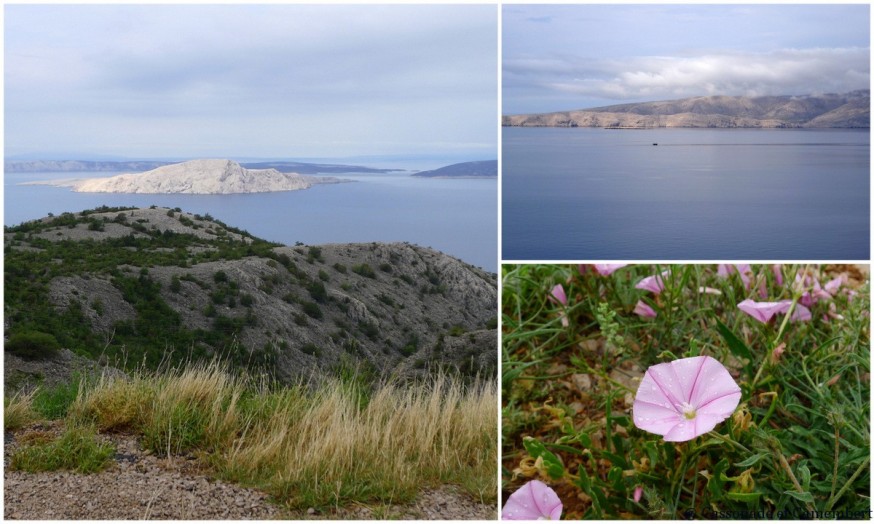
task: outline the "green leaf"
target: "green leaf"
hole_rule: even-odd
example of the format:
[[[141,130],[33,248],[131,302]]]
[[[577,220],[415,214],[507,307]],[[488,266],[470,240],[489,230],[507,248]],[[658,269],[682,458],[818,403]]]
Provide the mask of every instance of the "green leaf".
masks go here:
[[[731,352],[736,356],[740,358],[744,358],[752,361],[753,357],[749,348],[727,327],[719,320],[717,318],[717,327],[720,334],[726,342]]]
[[[809,490],[810,486],[811,478],[811,473],[809,469],[806,465],[802,465],[798,467],[798,471],[801,477],[801,485],[805,490]]]
[[[609,459],[614,466],[618,466],[624,469],[630,469],[627,461],[625,458],[615,454],[607,452],[603,452],[600,454],[604,457]]]
[[[743,502],[758,502],[759,498],[761,497],[761,493],[755,492],[749,493],[745,493],[729,492],[725,494],[726,498]]]
[[[531,437],[525,437],[523,441],[524,446],[529,455],[536,459],[541,458],[545,469],[548,475],[554,479],[561,479],[564,475],[564,467],[558,457],[547,449],[544,444]]]
[[[578,474],[579,478],[578,485],[582,488],[584,492],[588,494],[591,489],[591,481],[584,466],[580,465],[578,470]]]
[[[735,464],[735,466],[745,468],[752,466],[759,462],[762,459],[770,455],[767,453],[759,453],[752,456],[741,462]]]
[[[801,493],[796,491],[788,490],[783,493],[790,496],[796,499],[808,503],[813,503],[815,500],[812,494],[806,491]]]

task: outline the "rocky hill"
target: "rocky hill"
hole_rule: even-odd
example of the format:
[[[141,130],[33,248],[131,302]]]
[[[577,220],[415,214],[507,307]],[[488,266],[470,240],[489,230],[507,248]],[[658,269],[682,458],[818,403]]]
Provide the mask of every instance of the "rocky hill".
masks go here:
[[[637,128],[675,127],[744,128],[870,128],[870,90],[860,90],[840,95],[834,94],[799,96],[765,96],[761,97],[723,96],[696,97],[677,100],[617,105],[565,112],[503,116],[503,126]]]
[[[442,369],[459,370],[466,375],[495,374],[497,355],[497,277],[437,251],[405,243],[379,243],[282,246],[264,241],[216,220],[171,209],[153,207],[148,209],[103,208],[34,220],[5,230],[5,302],[6,352],[19,348],[10,342],[47,335],[56,342],[43,343],[39,351],[50,355],[56,347],[126,368],[144,364],[148,367],[188,360],[222,358],[236,366],[271,375],[283,382],[356,368],[378,375],[416,376]]]
[[[446,166],[433,170],[419,172],[411,175],[415,177],[442,178],[490,178],[497,177],[497,160],[490,160],[486,161],[475,161],[459,163]]]
[[[247,169],[232,160],[208,159],[206,160],[195,160],[163,166],[142,173],[122,174],[106,178],[96,178],[54,182],[53,185],[72,187],[75,192],[130,193],[159,194],[164,193],[194,194],[218,194],[251,193],[300,190],[308,188],[315,184],[340,182],[338,178],[305,176],[294,173],[283,173],[273,169]]]

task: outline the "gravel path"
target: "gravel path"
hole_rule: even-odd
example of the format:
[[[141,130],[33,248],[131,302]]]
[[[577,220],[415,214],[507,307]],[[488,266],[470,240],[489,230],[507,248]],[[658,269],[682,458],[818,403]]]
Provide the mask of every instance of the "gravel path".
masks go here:
[[[135,437],[127,435],[103,435],[116,445],[115,464],[98,474],[85,475],[69,472],[28,473],[8,470],[10,457],[27,433],[42,432],[58,433],[61,429],[59,424],[37,425],[13,434],[6,433],[4,441],[4,519],[49,520],[69,519],[96,520],[214,520],[321,519],[496,520],[496,506],[480,504],[449,486],[436,490],[424,489],[414,503],[405,505],[352,506],[321,513],[314,510],[291,512],[269,501],[265,493],[210,478],[193,457],[159,458],[141,449]]]

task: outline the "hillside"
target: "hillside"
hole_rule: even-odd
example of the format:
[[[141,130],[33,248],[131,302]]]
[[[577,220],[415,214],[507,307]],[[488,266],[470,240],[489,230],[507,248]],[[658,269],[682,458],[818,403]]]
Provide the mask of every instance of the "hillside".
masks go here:
[[[338,178],[305,176],[294,173],[282,173],[274,169],[246,169],[236,162],[230,160],[214,159],[196,160],[163,166],[142,173],[122,174],[110,177],[45,182],[46,184],[72,188],[77,192],[120,193],[165,194],[221,194],[252,193],[299,190],[308,188],[315,184],[342,182]]]
[[[501,123],[505,126],[640,128],[669,127],[746,128],[870,128],[870,90],[860,90],[840,95],[834,94],[799,96],[765,96],[761,97],[727,96],[697,97],[666,101],[626,104],[563,112],[504,116]]]
[[[36,332],[50,334],[60,346],[80,355],[129,367],[145,363],[149,369],[164,363],[222,357],[237,366],[268,373],[282,382],[339,372],[343,368],[358,367],[375,375],[420,376],[440,368],[461,370],[465,375],[496,373],[496,277],[440,252],[405,243],[380,243],[282,246],[264,241],[209,217],[155,207],[148,209],[101,209],[46,218],[5,229],[5,317],[7,338]]]
[[[419,172],[411,175],[415,177],[442,178],[490,178],[497,177],[497,160],[490,160],[486,161],[475,161],[459,163],[446,166],[433,170]]]

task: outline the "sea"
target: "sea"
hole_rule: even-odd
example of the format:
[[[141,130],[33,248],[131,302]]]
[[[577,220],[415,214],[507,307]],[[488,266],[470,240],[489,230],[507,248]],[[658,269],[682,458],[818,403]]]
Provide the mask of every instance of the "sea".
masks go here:
[[[663,129],[531,128],[504,127],[502,131],[502,254],[504,260],[870,260],[870,130],[746,129]]]
[[[259,238],[288,245],[300,242],[309,245],[356,242],[389,242],[404,241],[438,250],[491,272],[496,272],[498,263],[497,232],[497,179],[437,179],[413,177],[406,173],[374,174],[341,174],[332,176],[352,181],[348,183],[317,185],[305,190],[285,192],[225,195],[135,194],[77,193],[67,188],[42,185],[21,185],[26,182],[111,176],[119,173],[64,173],[5,173],[4,178],[4,224],[11,225],[67,211],[76,212],[100,206],[177,207],[189,213],[209,214],[231,226],[246,230]]]

